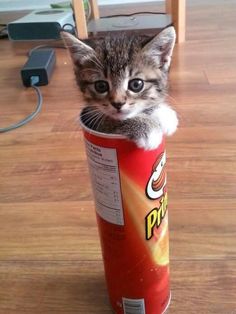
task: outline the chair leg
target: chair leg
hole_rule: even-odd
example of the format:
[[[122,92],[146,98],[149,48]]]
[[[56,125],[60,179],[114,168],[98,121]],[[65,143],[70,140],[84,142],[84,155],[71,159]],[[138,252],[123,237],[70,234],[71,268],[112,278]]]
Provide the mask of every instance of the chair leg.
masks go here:
[[[98,5],[97,4],[97,0],[90,0],[91,10],[91,15],[92,19],[96,19],[95,20],[100,18]]]
[[[177,43],[180,43],[185,41],[186,26],[186,0],[166,0],[166,13],[172,15],[172,19],[176,30],[177,36]]]
[[[83,39],[88,38],[87,24],[86,19],[84,7],[83,0],[73,0],[73,5],[75,17],[77,33],[78,38]]]
[[[180,43],[185,41],[186,25],[186,0],[171,0],[171,4],[168,5],[171,6],[171,12],[174,25],[176,30],[177,36],[177,43]],[[167,2],[170,2],[170,0],[167,0]]]

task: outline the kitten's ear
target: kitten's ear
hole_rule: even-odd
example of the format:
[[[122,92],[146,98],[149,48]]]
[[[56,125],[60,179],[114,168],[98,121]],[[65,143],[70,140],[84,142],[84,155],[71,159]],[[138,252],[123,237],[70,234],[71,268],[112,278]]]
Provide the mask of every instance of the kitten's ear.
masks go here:
[[[67,32],[62,31],[60,34],[63,41],[66,47],[69,51],[71,55],[73,62],[79,64],[77,63],[82,64],[87,60],[93,56],[94,56],[95,52],[94,49],[89,46],[83,42],[81,41],[71,34]]]
[[[159,64],[160,68],[166,71],[168,70],[171,62],[171,58],[173,50],[175,44],[176,36],[175,30],[173,26],[170,26],[162,31],[152,39],[152,40],[145,44],[142,50],[144,54],[154,58],[155,62]]]

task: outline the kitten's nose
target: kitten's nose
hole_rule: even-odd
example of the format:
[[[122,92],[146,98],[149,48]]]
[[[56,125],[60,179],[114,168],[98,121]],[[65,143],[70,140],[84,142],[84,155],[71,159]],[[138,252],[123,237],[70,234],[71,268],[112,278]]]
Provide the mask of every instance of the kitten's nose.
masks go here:
[[[121,107],[126,103],[124,102],[111,102],[111,104],[115,109],[116,107],[117,111],[120,111]]]

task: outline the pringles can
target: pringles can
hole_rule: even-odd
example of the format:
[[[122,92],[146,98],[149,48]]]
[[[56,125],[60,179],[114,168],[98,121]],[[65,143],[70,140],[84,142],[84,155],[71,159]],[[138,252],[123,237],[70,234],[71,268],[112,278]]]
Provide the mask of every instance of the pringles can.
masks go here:
[[[166,158],[164,137],[157,149],[147,151],[137,147],[135,143],[126,139],[120,135],[100,133],[89,129],[81,122],[83,130],[86,150],[91,179],[104,264],[105,274],[111,306],[116,314],[161,314],[165,312],[170,302],[169,269],[169,247],[167,202],[166,169],[165,171]]]

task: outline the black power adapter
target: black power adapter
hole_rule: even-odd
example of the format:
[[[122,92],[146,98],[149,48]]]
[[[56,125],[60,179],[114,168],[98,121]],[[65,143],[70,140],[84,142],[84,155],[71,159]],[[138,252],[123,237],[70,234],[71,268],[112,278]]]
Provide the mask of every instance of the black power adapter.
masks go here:
[[[32,120],[41,111],[43,99],[41,92],[38,86],[45,85],[49,83],[56,61],[55,52],[53,49],[36,49],[31,51],[28,60],[24,66],[21,71],[21,75],[23,84],[27,87],[32,87],[36,91],[37,99],[37,105],[35,110],[29,115],[23,119],[17,122],[16,123],[0,129],[0,133],[7,132],[18,128],[26,124]]]
[[[24,86],[29,87],[32,85],[31,78],[33,77],[37,77],[38,81],[35,85],[39,86],[43,85],[47,85],[49,82],[55,65],[56,59],[56,57],[54,49],[38,49],[31,52],[29,58],[25,64],[21,71],[22,83],[23,81]]]

